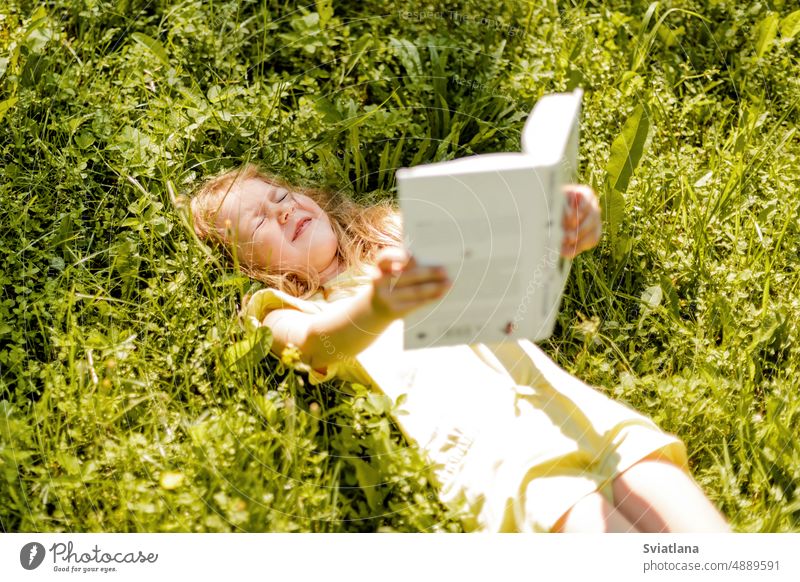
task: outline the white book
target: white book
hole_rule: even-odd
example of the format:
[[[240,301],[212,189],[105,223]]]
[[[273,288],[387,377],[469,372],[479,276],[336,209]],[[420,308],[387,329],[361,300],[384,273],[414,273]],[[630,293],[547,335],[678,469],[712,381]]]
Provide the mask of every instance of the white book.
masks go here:
[[[454,284],[444,297],[417,310],[404,318],[404,349],[475,343],[496,343],[507,339],[524,338],[539,342],[552,334],[571,262],[560,257],[563,234],[562,221],[566,199],[562,186],[575,180],[582,89],[568,93],[548,95],[540,99],[529,116],[522,131],[522,152],[485,154],[397,170],[399,202],[403,220],[404,242],[420,264],[444,265]]]

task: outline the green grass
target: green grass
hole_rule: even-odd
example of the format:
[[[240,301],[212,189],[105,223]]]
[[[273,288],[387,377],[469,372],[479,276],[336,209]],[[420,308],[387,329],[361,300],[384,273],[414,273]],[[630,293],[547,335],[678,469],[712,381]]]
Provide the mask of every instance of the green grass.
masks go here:
[[[653,418],[687,443],[693,474],[740,532],[800,531],[800,400],[797,396],[800,364],[798,271],[800,184],[798,124],[800,15],[786,2],[646,2],[500,3],[488,22],[482,2],[442,2],[437,15],[420,2],[319,2],[289,7],[275,1],[58,0],[42,3],[11,0],[0,11],[0,494],[1,531],[458,531],[460,522],[437,502],[423,458],[401,439],[384,400],[359,387],[334,383],[313,389],[263,355],[270,337],[243,338],[233,316],[250,284],[197,245],[170,199],[217,170],[251,158],[294,180],[344,189],[359,201],[394,195],[394,168],[519,147],[519,129],[532,105],[544,93],[585,87],[580,176],[601,194],[606,220],[602,246],[575,261],[555,336],[542,347],[566,369]]]

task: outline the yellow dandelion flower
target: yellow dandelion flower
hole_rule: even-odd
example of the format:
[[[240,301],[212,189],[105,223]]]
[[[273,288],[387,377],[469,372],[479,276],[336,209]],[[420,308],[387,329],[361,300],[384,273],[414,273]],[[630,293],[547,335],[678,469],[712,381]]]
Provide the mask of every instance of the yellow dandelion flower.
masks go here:
[[[291,343],[288,343],[281,353],[281,361],[286,367],[293,368],[296,364],[300,362],[300,351],[298,347]]]

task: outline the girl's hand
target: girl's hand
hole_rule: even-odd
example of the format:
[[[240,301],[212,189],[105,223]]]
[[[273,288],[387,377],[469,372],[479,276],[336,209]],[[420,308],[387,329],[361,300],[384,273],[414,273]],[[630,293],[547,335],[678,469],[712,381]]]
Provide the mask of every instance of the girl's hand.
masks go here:
[[[572,259],[580,253],[597,245],[601,237],[602,227],[598,197],[590,186],[571,184],[564,187],[564,191],[567,198],[567,204],[562,223],[564,231],[564,237],[561,250],[561,255],[566,258]]]
[[[388,247],[380,250],[376,258],[376,271],[373,277],[372,307],[377,314],[392,320],[402,317],[413,310],[442,297],[452,284],[442,266],[426,267],[419,266],[407,250],[397,247]]]

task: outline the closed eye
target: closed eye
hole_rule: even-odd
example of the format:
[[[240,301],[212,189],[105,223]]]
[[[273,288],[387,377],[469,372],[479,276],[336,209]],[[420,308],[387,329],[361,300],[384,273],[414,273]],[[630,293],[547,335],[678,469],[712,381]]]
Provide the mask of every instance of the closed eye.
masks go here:
[[[266,219],[267,218],[263,215],[261,219],[255,228],[253,232],[255,233],[264,223]],[[278,203],[282,202],[286,199],[289,194],[288,190],[285,195],[278,200]]]

